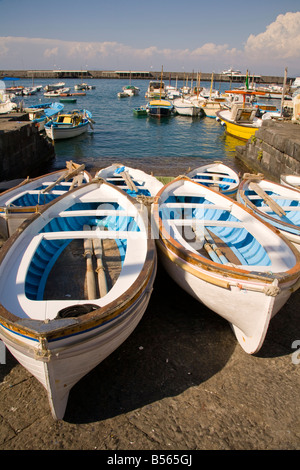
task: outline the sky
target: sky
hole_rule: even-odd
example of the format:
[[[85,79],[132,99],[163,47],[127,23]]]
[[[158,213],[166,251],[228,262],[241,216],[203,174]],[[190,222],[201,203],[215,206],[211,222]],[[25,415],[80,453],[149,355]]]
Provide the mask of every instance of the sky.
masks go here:
[[[46,2],[39,0],[0,0],[0,70],[111,70],[160,71],[163,66],[164,71],[219,73],[232,67],[244,73],[283,76],[286,67],[288,77],[300,76],[300,0],[221,0],[87,0],[53,0]]]

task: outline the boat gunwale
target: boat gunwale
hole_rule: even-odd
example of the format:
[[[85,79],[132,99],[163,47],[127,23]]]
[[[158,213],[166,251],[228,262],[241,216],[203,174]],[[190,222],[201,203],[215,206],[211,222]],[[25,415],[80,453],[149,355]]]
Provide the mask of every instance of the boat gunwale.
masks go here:
[[[70,325],[66,325],[65,319],[55,319],[51,320],[47,323],[43,320],[36,320],[28,318],[24,319],[19,317],[8,310],[0,303],[0,326],[12,331],[39,341],[43,339],[51,340],[65,337],[77,333],[84,332],[89,329],[97,327],[108,321],[115,319],[141,296],[150,280],[156,265],[156,252],[155,243],[151,236],[151,228],[149,223],[147,229],[147,246],[144,264],[136,279],[125,292],[104,306],[82,316],[68,318],[68,320],[73,320]],[[69,191],[65,194],[45,205],[40,211],[24,221],[17,230],[4,244],[0,251],[0,266],[14,244],[26,228],[30,225],[47,210],[58,201],[83,188],[79,188],[75,188]],[[85,188],[92,185],[99,187],[102,183],[111,187],[116,191],[119,192],[122,198],[128,200],[135,205],[136,200],[117,187],[100,179],[84,184]],[[51,322],[55,322],[54,329],[50,331],[49,326]],[[87,303],[94,303],[87,299]],[[39,331],[37,325],[41,327]],[[26,321],[26,325],[22,324]]]
[[[183,180],[189,181],[202,187],[206,190],[215,193],[213,190],[192,180],[188,177],[184,175],[176,178],[163,187],[156,196],[152,207],[154,220],[159,231],[159,242],[180,258],[193,265],[222,276],[233,276],[239,279],[245,279],[249,281],[256,279],[267,283],[271,283],[278,278],[278,282],[283,284],[298,279],[300,274],[300,254],[293,244],[282,235],[279,230],[269,224],[262,221],[260,217],[255,214],[248,208],[224,194],[219,194],[226,198],[231,204],[235,204],[247,212],[259,222],[265,225],[279,237],[287,245],[294,255],[296,259],[295,265],[290,269],[284,272],[271,273],[267,273],[256,271],[250,271],[240,268],[215,262],[199,254],[193,253],[192,251],[185,248],[171,236],[164,226],[163,219],[159,216],[160,198],[162,194],[167,188],[178,181]]]
[[[9,195],[14,191],[23,188],[26,193],[26,188],[28,188],[28,184],[37,183],[41,180],[49,177],[50,178],[54,176],[61,176],[68,171],[64,168],[59,170],[58,170],[33,178],[26,179],[17,185],[2,192],[0,196],[0,201],[4,196]],[[6,214],[13,213],[36,212],[40,211],[40,208],[45,206],[50,203],[44,204],[39,204],[32,206],[8,206],[0,204],[0,215],[5,213]],[[88,182],[92,182],[92,177],[90,173],[84,169],[82,172],[86,177]],[[55,180],[49,180],[49,184],[55,183]],[[71,190],[63,192],[67,194]],[[16,197],[20,197],[17,194]]]

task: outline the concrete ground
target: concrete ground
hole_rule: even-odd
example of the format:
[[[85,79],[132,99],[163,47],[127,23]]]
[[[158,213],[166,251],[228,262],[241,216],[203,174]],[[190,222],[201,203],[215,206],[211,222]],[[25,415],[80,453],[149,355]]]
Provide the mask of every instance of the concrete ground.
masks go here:
[[[182,291],[167,275],[160,265],[153,292],[147,311],[135,331],[124,344],[101,364],[81,380],[71,391],[65,416],[62,421],[53,421],[44,388],[7,352],[5,364],[0,364],[0,450],[148,450],[152,451],[232,450],[271,450],[278,449],[295,450],[300,448],[300,408],[299,404],[300,370],[300,290],[293,294],[285,306],[272,320],[262,349],[255,356],[247,355],[238,344],[228,323]]]

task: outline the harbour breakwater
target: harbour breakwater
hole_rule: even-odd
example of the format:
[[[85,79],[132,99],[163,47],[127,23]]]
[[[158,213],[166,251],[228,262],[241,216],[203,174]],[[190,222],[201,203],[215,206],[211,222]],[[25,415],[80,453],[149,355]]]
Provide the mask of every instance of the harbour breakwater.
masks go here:
[[[300,126],[297,122],[287,121],[280,121],[266,120],[252,138],[247,141],[246,145],[236,147],[236,157],[243,161],[247,166],[256,172],[264,174],[266,178],[279,182],[281,174],[287,174],[300,175]]]
[[[123,79],[160,80],[169,81],[194,79],[196,86],[197,73],[187,71],[183,72],[165,71],[162,74],[161,71],[136,71],[122,70],[118,71],[106,70],[103,71],[99,70],[0,70],[0,80],[6,77],[13,77],[19,79],[63,79]],[[254,81],[255,83],[283,85],[284,81],[284,76],[269,76],[253,75],[249,74],[249,80]],[[213,73],[214,82],[232,82],[243,83],[247,75],[227,75],[220,73]],[[212,77],[212,72],[201,72],[201,81],[211,81]],[[296,77],[287,77],[287,85],[291,84]]]

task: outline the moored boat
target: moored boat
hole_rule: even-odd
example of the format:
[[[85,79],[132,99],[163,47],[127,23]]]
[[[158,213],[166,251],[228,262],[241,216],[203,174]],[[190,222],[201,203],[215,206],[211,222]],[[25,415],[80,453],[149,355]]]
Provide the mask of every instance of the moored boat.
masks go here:
[[[171,116],[174,107],[172,103],[170,101],[161,99],[156,99],[149,102],[148,103],[146,109],[147,107],[147,112],[150,116],[157,117],[167,117]]]
[[[151,100],[159,98],[159,99],[163,98],[167,98],[166,97],[165,83],[161,80],[162,81],[154,80],[153,80],[149,82],[149,83],[145,97]]]
[[[287,174],[282,174],[280,178],[280,183],[285,186],[291,187],[291,188],[300,190],[300,177],[299,175]]]
[[[46,390],[52,414],[55,419],[62,419],[66,408],[70,389],[83,377],[123,343],[134,330],[141,319],[148,305],[156,272],[156,252],[154,242],[151,238],[147,212],[134,204],[132,198],[114,186],[102,181],[82,185],[44,207],[41,212],[23,224],[22,228],[10,238],[2,248],[0,255],[0,337],[10,351],[23,366],[39,380]],[[97,265],[98,280],[93,274]],[[111,262],[112,256],[117,265]]]
[[[227,320],[231,325],[239,343],[246,352],[252,354],[260,349],[264,341],[271,318],[277,313],[300,284],[300,255],[293,245],[271,226],[263,222],[249,210],[226,196],[197,183],[187,177],[182,176],[165,185],[156,196],[152,208],[153,225],[156,230],[156,240],[162,263],[174,281],[190,294],[213,311]]]
[[[87,132],[89,125],[93,128],[92,125],[93,122],[91,113],[87,110],[74,110],[69,113],[59,114],[56,118],[49,121],[45,124],[45,128],[46,134],[48,138],[54,141],[59,139],[63,139],[72,138]]]
[[[146,116],[148,114],[147,111],[146,105],[142,105],[133,109],[133,114],[135,114],[137,116]]]
[[[220,192],[226,195],[231,197],[235,197],[236,195],[240,179],[236,171],[220,162],[213,162],[213,163],[201,166],[187,173],[187,176],[195,181],[212,189]]]
[[[44,129],[45,122],[49,119],[53,118],[55,116],[59,113],[63,111],[64,105],[57,102],[52,103],[47,103],[33,106],[25,108],[25,110],[29,115],[29,119],[35,123],[40,131],[43,131]]]
[[[300,193],[298,190],[273,182],[264,179],[263,175],[259,174],[257,175],[245,174],[240,183],[237,194],[237,200],[252,210],[256,215],[276,228],[300,251]]]
[[[243,96],[243,102],[232,104],[231,109],[222,109],[216,112],[216,117],[226,129],[226,133],[235,137],[241,140],[249,140],[262,125],[262,119],[256,116],[257,112],[257,108],[256,108],[250,104],[246,104],[246,98],[261,94],[247,90],[232,90],[231,93]]]
[[[3,238],[7,238],[13,234],[21,224],[25,220],[30,216],[40,211],[40,208],[52,201],[56,198],[64,194],[72,188],[91,181],[91,175],[85,170],[85,166],[77,164],[71,161],[66,161],[66,168],[56,171],[31,179],[27,178],[16,186],[5,191],[0,194],[0,232]]]
[[[174,109],[178,114],[188,116],[193,116],[191,117],[197,116],[201,113],[202,109],[200,105],[188,99],[188,98],[181,97],[176,99],[173,102]]]
[[[135,96],[139,94],[140,90],[139,88],[133,85],[128,85],[123,87],[123,91],[124,93],[129,95],[130,96]]]

